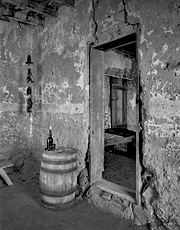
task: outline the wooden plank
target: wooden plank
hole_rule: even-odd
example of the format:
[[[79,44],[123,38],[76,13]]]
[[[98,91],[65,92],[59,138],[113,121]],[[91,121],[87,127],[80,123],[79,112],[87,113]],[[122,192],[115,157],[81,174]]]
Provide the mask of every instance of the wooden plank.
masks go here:
[[[13,165],[14,164],[7,159],[2,159],[4,160],[0,160],[0,167],[4,169],[5,168],[12,167]]]
[[[114,138],[110,139],[106,138],[106,134],[105,136],[105,146],[109,146],[121,143],[125,143],[132,142],[134,138],[134,136],[125,137],[116,135]]]
[[[129,89],[127,88],[129,87],[118,84],[112,84],[112,88],[115,89],[119,90],[123,90],[127,91]]]
[[[131,81],[135,79],[126,78],[121,76],[109,74],[105,74],[105,76],[118,78],[127,80]]]
[[[139,49],[140,39],[140,28],[138,24],[137,26],[137,36],[136,61],[136,76],[137,80],[136,93],[136,128],[137,126],[136,133],[136,200],[138,205],[141,205],[141,190],[142,186],[141,175],[141,169],[140,158],[140,154],[142,154],[139,141],[140,131],[140,116],[139,112],[140,108],[139,106],[140,97],[139,86],[140,82],[139,69],[139,62],[140,58],[138,50]]]
[[[29,24],[35,26],[39,25],[40,24],[36,24],[26,20],[23,20],[19,18],[9,16],[5,16],[8,17],[10,19],[24,23]]]
[[[127,188],[123,186],[115,184],[115,183],[110,182],[103,179],[99,180],[93,183],[93,185],[94,185],[98,188],[109,193],[116,195],[122,198],[130,201],[134,203],[136,200],[136,191],[132,189]]]
[[[118,49],[119,48],[132,44],[136,43],[136,40],[123,44],[115,46],[113,46],[113,48],[106,49],[106,52],[110,50]]]
[[[69,1],[65,0],[54,0],[52,1],[59,4],[62,4],[66,5],[70,7],[74,7],[75,5],[75,1],[73,0]]]
[[[11,4],[16,5],[20,8],[24,8],[28,10],[30,10],[39,14],[41,14],[45,16],[51,16],[56,17],[57,15],[57,13],[49,9],[48,11],[47,7],[45,10],[44,6],[42,6],[38,4],[34,3],[33,2],[33,5],[31,1],[31,5],[27,4],[22,1],[21,2],[21,3],[16,0],[7,0],[5,1]]]
[[[12,181],[10,179],[7,175],[3,168],[1,166],[0,169],[0,174],[5,181],[8,185],[9,186],[13,185]]]
[[[124,34],[122,34],[116,37],[116,38],[109,41],[105,41],[101,43],[95,44],[93,47],[93,48],[103,50],[103,46],[108,45],[106,44],[113,43],[113,45],[115,41],[116,43],[119,39],[123,39],[128,36],[132,36],[131,35],[136,33],[136,31],[134,30],[130,31],[128,33]],[[111,49],[112,49],[115,47],[113,46]],[[125,44],[127,43],[122,43]]]
[[[122,122],[123,124],[127,124],[127,90],[123,90],[122,93]],[[128,88],[126,84],[127,84],[127,81],[126,80],[122,80],[123,84],[124,87]]]
[[[116,79],[111,78],[110,81],[110,86],[111,94],[110,92],[111,99],[110,97],[111,103],[111,125],[112,129],[114,127],[116,127],[117,123],[117,101],[118,99],[117,90],[113,88],[113,84],[117,82]]]
[[[105,73],[104,66],[104,52],[97,50],[93,49],[91,50],[90,65],[90,119],[90,181],[92,182],[98,179],[102,179],[102,172],[104,169],[104,71]]]

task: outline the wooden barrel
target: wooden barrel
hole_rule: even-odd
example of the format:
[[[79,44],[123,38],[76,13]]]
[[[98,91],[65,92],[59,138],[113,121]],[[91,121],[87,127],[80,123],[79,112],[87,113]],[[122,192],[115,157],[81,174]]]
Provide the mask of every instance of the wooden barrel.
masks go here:
[[[57,150],[51,151],[44,151],[42,157],[41,165],[40,170],[40,179],[39,179],[41,195],[41,201],[42,205],[48,208],[55,209],[63,208],[72,205],[74,201],[77,182],[77,172],[76,153],[76,149],[63,147]]]

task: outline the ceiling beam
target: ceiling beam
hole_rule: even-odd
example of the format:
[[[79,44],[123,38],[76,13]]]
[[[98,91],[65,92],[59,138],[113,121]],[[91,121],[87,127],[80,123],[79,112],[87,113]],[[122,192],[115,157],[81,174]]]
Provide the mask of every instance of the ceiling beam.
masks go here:
[[[63,4],[66,5],[70,7],[74,7],[75,5],[75,1],[73,0],[68,1],[70,0],[54,0],[52,1],[59,4]]]
[[[35,26],[40,25],[32,22],[29,22],[29,21],[17,18],[8,16],[9,19],[16,20],[16,21],[24,23]]]
[[[31,4],[31,5],[24,2],[26,1],[21,1],[21,3],[16,0],[6,0],[6,2],[11,4],[16,5],[20,8],[24,8],[28,10],[28,11],[32,11],[36,13],[41,14],[45,16],[51,16],[56,17],[57,15],[57,13],[56,12],[46,8],[46,9],[42,6],[36,3]]]

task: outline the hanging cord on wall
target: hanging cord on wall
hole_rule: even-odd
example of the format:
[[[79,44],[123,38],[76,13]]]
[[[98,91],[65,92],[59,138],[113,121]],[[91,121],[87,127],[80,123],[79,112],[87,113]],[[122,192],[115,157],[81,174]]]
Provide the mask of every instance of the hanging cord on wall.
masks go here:
[[[32,107],[33,103],[32,98],[32,83],[34,83],[32,76],[31,68],[29,66],[34,63],[31,60],[31,56],[29,55],[28,54],[26,63],[28,67],[27,80],[28,87],[27,88],[27,111],[29,114],[29,116],[32,111]]]

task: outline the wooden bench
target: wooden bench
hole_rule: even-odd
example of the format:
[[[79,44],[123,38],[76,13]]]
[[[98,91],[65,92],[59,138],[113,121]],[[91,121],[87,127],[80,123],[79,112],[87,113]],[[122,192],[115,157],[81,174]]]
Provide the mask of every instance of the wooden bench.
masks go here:
[[[9,186],[13,185],[13,184],[11,180],[7,174],[6,173],[4,169],[7,168],[14,166],[13,165],[9,160],[5,159],[1,160],[0,161],[0,174],[1,176],[8,185]]]
[[[109,146],[118,144],[122,143],[121,144],[132,142],[135,140],[135,133],[130,131],[117,129],[109,129],[105,130],[105,146]]]

